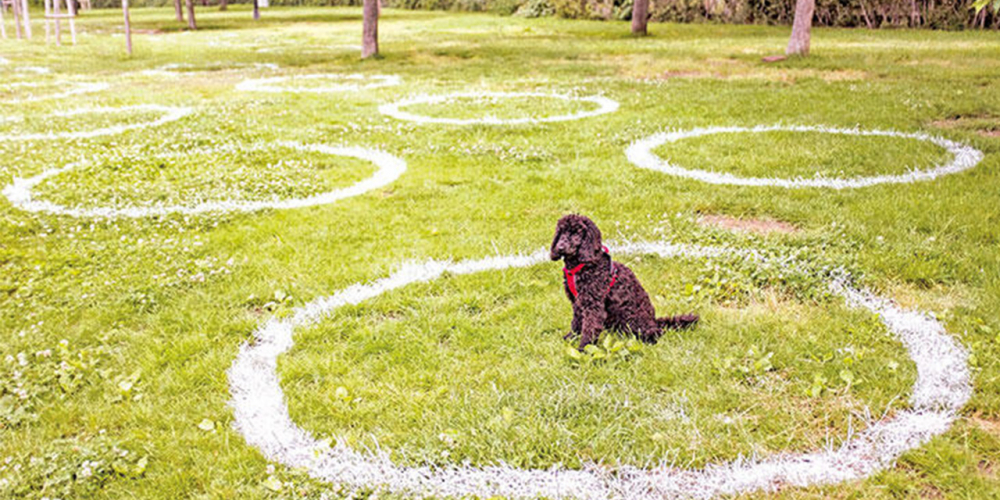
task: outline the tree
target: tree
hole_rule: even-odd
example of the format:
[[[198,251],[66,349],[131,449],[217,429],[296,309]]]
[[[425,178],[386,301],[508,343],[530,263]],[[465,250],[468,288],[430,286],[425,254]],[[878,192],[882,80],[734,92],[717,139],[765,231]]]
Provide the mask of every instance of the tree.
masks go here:
[[[634,0],[631,18],[631,30],[633,35],[639,36],[643,36],[647,35],[647,30],[648,10],[649,0]]]
[[[259,0],[253,0],[253,18],[254,20],[258,20],[260,19],[259,6]]]
[[[228,0],[220,0],[219,10],[222,11],[226,11],[228,8]]]
[[[786,51],[786,55],[799,55],[803,56],[808,55],[810,47],[812,18],[813,18],[815,7],[815,0],[797,0],[796,5],[794,18],[792,32]]]
[[[378,55],[378,34],[379,0],[364,0],[363,9],[363,26],[362,49],[362,58],[368,58]]]
[[[196,30],[197,29],[195,17],[195,13],[193,0],[186,0],[186,4],[188,20],[188,28],[192,30]]]
[[[182,0],[174,0],[175,14],[176,20],[180,22],[184,22],[184,15],[183,11]]]

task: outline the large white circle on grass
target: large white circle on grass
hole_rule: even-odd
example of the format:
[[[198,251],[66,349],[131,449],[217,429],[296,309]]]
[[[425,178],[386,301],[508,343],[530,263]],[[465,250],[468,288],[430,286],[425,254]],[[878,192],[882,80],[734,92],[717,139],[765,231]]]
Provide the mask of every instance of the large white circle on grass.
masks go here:
[[[626,150],[626,155],[630,162],[640,167],[718,185],[757,186],[766,186],[786,188],[820,188],[845,189],[866,187],[881,184],[909,183],[932,180],[940,176],[961,172],[977,165],[983,158],[983,152],[970,146],[943,138],[921,133],[907,133],[888,130],[868,130],[815,126],[799,126],[772,125],[751,127],[710,127],[660,133],[649,136],[632,143]],[[732,174],[707,170],[687,169],[671,163],[653,153],[653,149],[663,145],[685,139],[723,133],[762,133],[775,131],[824,133],[859,136],[871,136],[892,137],[930,142],[947,150],[953,156],[950,161],[926,170],[914,170],[901,174],[843,178],[818,177],[812,178],[778,178],[740,177]]]
[[[397,119],[421,123],[431,123],[457,125],[485,124],[490,125],[511,125],[545,123],[575,120],[615,112],[619,107],[619,103],[603,96],[592,96],[580,97],[562,94],[538,92],[459,92],[449,94],[416,96],[392,103],[384,104],[378,108],[381,113]],[[583,102],[596,104],[598,108],[570,114],[535,118],[531,117],[504,119],[489,116],[465,119],[427,116],[406,112],[402,108],[418,104],[440,104],[456,98],[487,99],[524,98],[523,97],[546,98],[558,100]]]
[[[59,99],[81,94],[97,92],[105,90],[111,86],[103,82],[54,82],[50,84],[39,82],[11,82],[0,85],[0,88],[7,89],[29,89],[45,87],[55,87],[57,91],[30,96],[22,98],[17,98],[0,101],[5,104],[13,104],[38,101],[52,99]]]
[[[396,75],[376,75],[354,74],[323,73],[319,74],[297,75],[257,79],[250,79],[242,81],[236,86],[237,90],[246,91],[278,93],[328,93],[358,91],[376,88],[399,85],[401,81],[400,77]],[[308,80],[331,80],[331,84],[319,86],[296,86],[294,82]]]
[[[178,120],[190,114],[193,110],[188,107],[176,107],[149,104],[118,107],[81,108],[72,110],[55,112],[48,115],[54,117],[71,117],[90,114],[98,114],[122,112],[155,112],[160,114],[161,116],[153,120],[142,122],[104,127],[99,129],[58,132],[19,134],[0,134],[0,141],[23,141],[61,139],[79,139],[118,134],[127,131],[157,126]],[[19,121],[24,118],[16,118],[0,117],[0,121]]]
[[[318,440],[291,420],[276,368],[278,357],[294,346],[294,330],[313,323],[347,305],[353,305],[410,284],[435,280],[446,274],[460,275],[532,266],[548,261],[548,252],[543,250],[527,255],[497,256],[476,260],[409,263],[387,277],[368,283],[359,283],[297,308],[291,316],[271,319],[257,329],[253,340],[241,346],[232,366],[228,372],[236,430],[270,460],[308,472],[312,477],[354,489],[368,488],[396,493],[438,497],[576,498],[588,500],[627,499],[706,498],[787,487],[829,484],[862,478],[891,465],[903,453],[946,431],[971,394],[966,352],[936,319],[924,313],[904,310],[891,301],[851,285],[846,277],[830,278],[828,289],[852,307],[873,312],[906,348],[918,371],[910,399],[911,409],[899,411],[893,418],[876,421],[860,432],[852,433],[841,446],[807,453],[782,453],[771,457],[713,464],[702,469],[684,469],[663,465],[647,469],[626,466],[612,470],[592,463],[577,471],[558,467],[543,469],[520,469],[501,464],[494,466],[407,467],[394,464],[387,454],[352,450],[342,439],[333,446]],[[764,259],[752,251],[653,242],[612,245],[613,252],[625,254],[653,254],[665,258],[709,258],[730,255],[761,263]]]
[[[277,71],[281,68],[276,64],[272,63],[252,63],[235,62],[231,63],[217,63],[218,69],[211,69],[212,63],[209,63],[202,66],[190,63],[173,63],[167,64],[154,68],[141,71],[141,74],[149,76],[184,76],[201,75],[226,71],[259,70]],[[207,69],[197,69],[204,66]]]
[[[325,192],[302,198],[268,201],[241,201],[225,200],[209,202],[189,206],[173,205],[123,207],[93,207],[89,208],[69,207],[33,198],[32,189],[47,179],[81,165],[77,162],[60,168],[47,170],[35,176],[24,179],[15,178],[12,183],[4,187],[2,193],[14,206],[30,212],[40,212],[77,217],[112,218],[137,218],[175,214],[194,215],[212,212],[249,212],[267,209],[288,209],[330,204],[339,200],[359,195],[390,183],[398,178],[406,169],[406,161],[387,153],[367,148],[304,144],[283,142],[280,146],[298,150],[336,156],[350,157],[374,163],[377,169],[374,174],[350,186]]]

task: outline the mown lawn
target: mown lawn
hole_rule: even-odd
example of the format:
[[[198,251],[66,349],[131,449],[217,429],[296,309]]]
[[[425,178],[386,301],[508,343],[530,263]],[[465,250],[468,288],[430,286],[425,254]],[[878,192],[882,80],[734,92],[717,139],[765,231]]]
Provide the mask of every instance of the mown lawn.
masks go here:
[[[697,310],[705,319],[695,330],[672,333],[655,345],[630,346],[612,361],[575,358],[562,338],[571,320],[558,263],[454,277],[405,287],[345,309],[296,334],[296,345],[277,365],[293,419],[320,438],[343,438],[354,447],[382,447],[399,463],[581,467],[586,462],[642,466],[665,461],[692,468],[733,458],[835,446],[875,417],[906,409],[917,371],[877,319],[829,295],[817,270],[843,268],[860,283],[909,307],[931,312],[969,349],[975,393],[952,429],[866,481],[748,495],[753,498],[1000,498],[1000,64],[1000,34],[816,29],[812,57],[770,64],[759,61],[783,49],[787,29],[755,26],[653,25],[649,39],[631,39],[626,24],[389,10],[380,23],[382,59],[359,61],[360,9],[266,9],[257,24],[243,5],[224,12],[200,10],[198,32],[182,32],[170,9],[133,9],[136,55],[125,58],[118,10],[84,13],[79,46],[45,47],[39,23],[33,41],[0,41],[0,175],[0,186],[72,164],[33,189],[35,198],[70,208],[167,206],[283,200],[343,188],[374,174],[369,162],[295,149],[284,142],[377,148],[406,160],[408,170],[385,186],[327,205],[287,210],[103,219],[27,212],[0,197],[0,496],[7,498],[320,498],[330,487],[265,459],[233,429],[226,369],[260,323],[337,290],[386,276],[405,262],[528,253],[548,246],[556,220],[569,211],[587,214],[615,241],[660,240],[748,249],[794,258],[813,271],[749,265],[735,258],[679,260],[626,256],[662,314]],[[986,153],[978,167],[928,182],[841,190],[718,186],[635,167],[623,153],[632,142],[665,129],[776,124],[922,132],[971,145]],[[796,132],[709,135],[660,146],[654,152],[676,165],[753,177],[869,176],[929,168],[950,158],[939,146],[911,139]],[[416,95],[480,91],[534,92],[607,97],[621,103],[618,111],[574,121],[518,125],[418,124],[381,115],[378,106]],[[506,100],[465,98],[407,107],[408,112],[439,118],[550,116],[592,110],[594,103],[527,97]],[[313,73],[399,75],[402,84],[334,93],[258,93],[235,88],[242,80]],[[152,110],[59,115],[59,111],[147,104],[192,108],[188,116],[159,126],[99,137],[23,141],[16,135],[76,132],[156,119]],[[703,216],[787,222],[793,230],[760,235],[705,225]],[[108,89],[56,99],[38,99],[81,82],[107,82]],[[296,84],[318,86],[342,81],[299,80]]]

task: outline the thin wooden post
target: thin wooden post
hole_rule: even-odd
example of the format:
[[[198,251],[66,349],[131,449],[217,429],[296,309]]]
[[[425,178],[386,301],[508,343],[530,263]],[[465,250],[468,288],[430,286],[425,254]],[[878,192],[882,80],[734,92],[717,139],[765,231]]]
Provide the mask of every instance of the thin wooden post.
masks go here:
[[[27,40],[32,38],[32,33],[30,21],[30,15],[29,11],[28,0],[22,0],[22,14],[24,25],[24,29]],[[16,2],[19,0],[13,0]]]
[[[52,14],[54,18],[54,31],[56,46],[59,47],[61,46],[61,26],[60,5],[59,7],[60,0],[53,0]]]
[[[13,0],[12,5],[12,11],[14,18],[15,30],[17,39],[21,39],[22,37],[21,16],[20,11],[21,9],[19,0]]]
[[[186,7],[188,19],[188,28],[191,30],[197,30],[195,15],[195,9],[193,0],[186,0]]]
[[[127,53],[130,57],[133,51],[132,42],[129,11],[129,5],[128,0],[122,0],[122,7],[124,19],[125,31]]]
[[[0,35],[3,39],[7,38],[5,23],[5,17],[4,13],[5,7],[2,2],[2,0],[0,0]]]
[[[51,17],[51,6],[52,0],[43,0],[45,23],[44,21],[45,32],[45,36],[46,44],[51,43],[51,25],[52,21]]]
[[[69,19],[69,24],[71,32],[71,37],[73,45],[76,45],[77,41],[76,31],[75,26],[75,18],[77,14],[75,3],[75,0],[66,0],[68,10],[71,17]]]

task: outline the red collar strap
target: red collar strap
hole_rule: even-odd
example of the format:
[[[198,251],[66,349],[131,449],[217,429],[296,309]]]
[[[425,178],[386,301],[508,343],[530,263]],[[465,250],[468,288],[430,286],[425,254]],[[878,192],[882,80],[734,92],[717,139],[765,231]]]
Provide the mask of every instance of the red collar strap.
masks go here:
[[[564,268],[564,275],[568,289],[574,298],[578,296],[578,292],[575,281],[575,275],[585,267],[590,262],[583,262],[571,269],[568,268]],[[607,290],[605,292],[604,297],[608,297],[607,296],[616,282],[618,268],[612,260],[610,264],[611,276],[611,280]],[[602,247],[603,251],[607,254],[610,253],[606,247]]]

